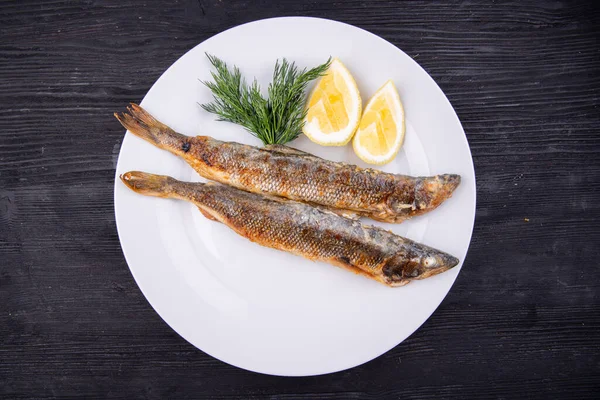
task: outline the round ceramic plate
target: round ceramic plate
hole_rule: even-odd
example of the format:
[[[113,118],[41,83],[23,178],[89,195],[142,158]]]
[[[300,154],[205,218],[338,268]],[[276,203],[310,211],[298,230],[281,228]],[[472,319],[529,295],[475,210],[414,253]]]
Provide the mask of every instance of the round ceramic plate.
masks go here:
[[[462,261],[460,265],[440,275],[398,288],[392,288],[336,267],[260,246],[236,234],[224,225],[205,219],[191,203],[147,197],[131,192],[115,178],[115,211],[121,245],[134,278],[151,305],[174,330],[199,349],[225,362],[248,370],[277,375],[298,376],[330,373],[362,364],[392,349],[423,324],[445,297],[456,278],[468,249],[475,216],[475,176],[468,143],[458,118],[446,97],[429,75],[410,57],[388,42],[362,29],[330,20],[291,17],[257,21],[230,29],[203,42],[176,61],[155,83],[141,103],[154,116],[177,131],[191,136],[200,134],[260,146],[260,142],[237,125],[218,121],[197,104],[211,101],[211,94],[199,80],[210,80],[210,65],[204,53],[209,52],[238,67],[247,78],[256,77],[264,89],[270,80],[275,61],[284,57],[302,67],[314,67],[331,56],[340,58],[354,76],[365,104],[372,94],[390,78],[396,84],[406,112],[406,134],[404,146],[394,161],[382,167],[384,171],[411,175],[460,174],[463,181],[451,198],[433,212],[398,225],[363,222],[380,225],[399,234],[455,255]],[[116,174],[137,170],[168,175],[186,181],[203,181],[183,160],[127,133],[120,152]],[[327,159],[367,166],[355,156],[351,147],[322,147],[302,136],[289,145]]]

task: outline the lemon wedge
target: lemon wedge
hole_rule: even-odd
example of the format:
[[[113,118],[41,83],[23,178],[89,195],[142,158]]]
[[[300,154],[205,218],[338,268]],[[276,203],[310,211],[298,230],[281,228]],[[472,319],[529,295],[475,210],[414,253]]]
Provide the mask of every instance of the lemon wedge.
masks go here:
[[[368,102],[353,141],[353,147],[357,156],[369,164],[381,165],[390,162],[396,155],[403,144],[405,133],[405,119],[404,110],[397,90],[391,79],[381,87]]]
[[[341,146],[349,143],[359,124],[362,106],[362,101],[355,80],[345,66],[338,59],[334,59],[326,73],[317,84],[310,96],[307,113],[303,129],[304,134],[313,142],[326,146]]]

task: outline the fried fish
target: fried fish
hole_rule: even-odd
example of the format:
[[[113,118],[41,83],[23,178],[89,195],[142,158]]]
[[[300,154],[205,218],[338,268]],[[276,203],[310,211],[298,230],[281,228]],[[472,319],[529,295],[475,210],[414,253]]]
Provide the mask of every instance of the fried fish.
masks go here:
[[[190,137],[180,134],[158,121],[140,106],[132,104],[127,113],[114,114],[126,129],[158,147],[181,157],[203,177],[247,191],[277,196],[321,206],[346,216],[354,215],[368,217],[380,221],[397,223],[432,210],[449,198],[460,182],[460,175],[448,174],[426,177],[414,177],[388,173],[339,162],[329,161],[302,151],[282,145],[272,145],[260,148],[233,142],[223,142],[207,136]]]
[[[196,205],[206,218],[221,222],[242,236],[261,245],[299,255],[312,260],[322,261],[339,266],[390,286],[401,286],[413,280],[426,278],[443,272],[457,265],[460,260],[446,253],[402,237],[380,228],[364,225],[357,221],[343,217],[329,211],[316,208],[304,203],[270,196],[265,196],[240,190],[233,187],[216,183],[185,183],[170,177],[133,171],[121,175],[122,182],[132,190],[143,195],[186,200]]]

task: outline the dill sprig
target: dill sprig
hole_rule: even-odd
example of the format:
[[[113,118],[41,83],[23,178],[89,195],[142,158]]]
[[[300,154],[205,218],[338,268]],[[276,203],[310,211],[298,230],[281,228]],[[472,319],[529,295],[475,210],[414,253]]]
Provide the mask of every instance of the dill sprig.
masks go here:
[[[323,75],[329,67],[331,58],[325,63],[309,70],[304,69],[299,70],[294,62],[290,63],[284,58],[280,63],[278,59],[274,69],[272,82],[268,85],[268,98],[264,98],[256,78],[249,86],[236,65],[230,70],[225,62],[211,54],[206,54],[215,70],[211,72],[213,82],[202,82],[212,91],[214,102],[200,105],[203,109],[218,116],[218,120],[232,122],[242,126],[265,144],[284,144],[297,138],[301,132],[306,114],[304,93],[309,82]]]

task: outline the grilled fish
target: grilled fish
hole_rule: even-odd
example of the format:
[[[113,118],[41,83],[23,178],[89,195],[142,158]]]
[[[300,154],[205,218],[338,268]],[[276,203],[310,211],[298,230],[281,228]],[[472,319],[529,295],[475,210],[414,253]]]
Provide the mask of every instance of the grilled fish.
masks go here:
[[[270,196],[264,196],[217,183],[185,183],[170,177],[133,171],[122,174],[121,179],[132,191],[145,195],[184,200],[194,203],[205,217],[223,223],[240,235],[263,246],[285,251],[311,259],[337,265],[390,286],[401,286],[415,279],[421,279],[441,273],[457,265],[459,260],[448,254],[394,234],[378,227],[368,226],[325,210],[318,209],[307,204]]]
[[[203,177],[247,191],[272,195],[323,206],[346,216],[358,215],[386,222],[399,222],[434,209],[450,196],[460,182],[460,175],[449,174],[426,177],[415,177],[386,173],[372,169],[364,169],[354,165],[329,161],[293,148],[281,145],[272,145],[261,148],[230,142],[223,142],[207,136],[189,137],[178,133],[154,118],[140,106],[132,104],[127,113],[114,114],[126,129],[158,147],[181,157]]]

